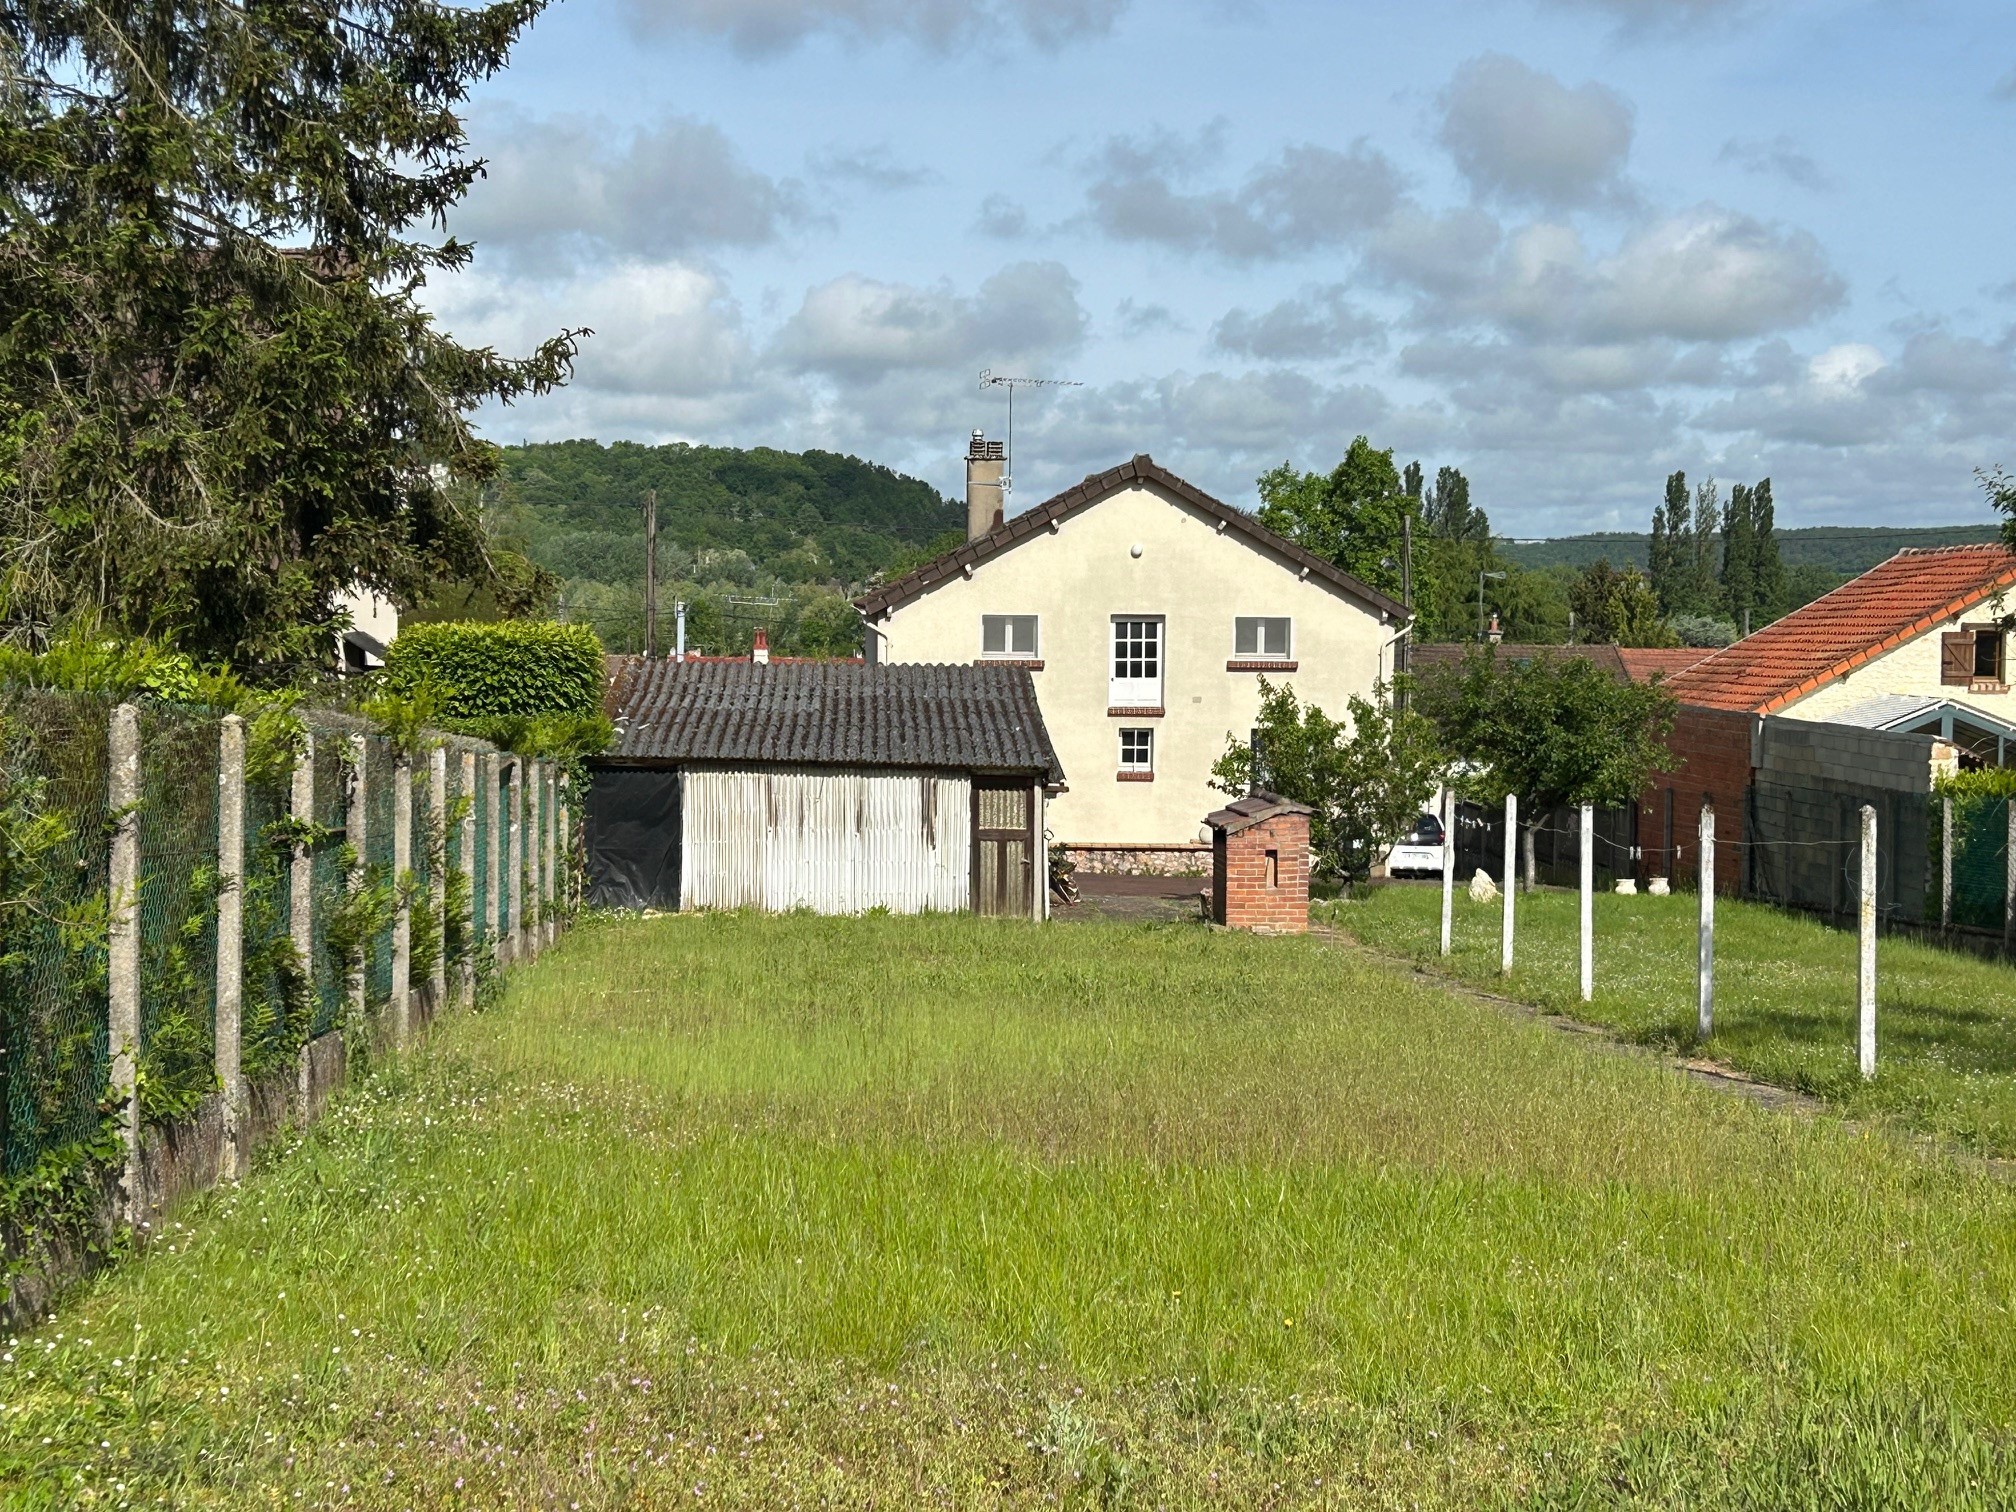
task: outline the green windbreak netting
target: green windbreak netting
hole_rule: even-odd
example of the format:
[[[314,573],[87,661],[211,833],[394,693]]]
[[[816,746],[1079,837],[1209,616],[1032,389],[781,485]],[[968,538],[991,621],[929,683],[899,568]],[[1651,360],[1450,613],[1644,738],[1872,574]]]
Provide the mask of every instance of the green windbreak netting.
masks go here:
[[[1954,798],[1953,923],[1998,931],[2004,927],[2009,799],[1968,796]],[[1937,851],[1943,826],[1939,799],[1934,798],[1930,831],[1935,852],[1932,873],[1937,886],[1939,875]]]
[[[250,774],[246,783],[241,1032],[242,1072],[253,1079],[272,1074],[290,1065],[308,1030],[312,1006],[302,989],[306,984],[295,956],[290,930],[292,843],[288,824],[291,796],[290,776],[283,774]]]
[[[314,821],[324,835],[313,848],[311,893],[313,900],[311,967],[313,975],[311,1037],[332,1031],[341,1023],[346,992],[345,963],[330,940],[330,923],[344,896],[348,767],[348,738],[338,731],[318,729],[315,734],[314,763]]]
[[[107,1078],[105,899],[110,846],[107,825],[109,699],[0,688],[0,816],[24,838],[0,857],[0,1093],[0,1160],[9,1176],[32,1170],[45,1154],[93,1135]]]
[[[140,1067],[142,1111],[151,1120],[189,1113],[215,1085],[216,898],[219,885],[217,811],[220,719],[214,712],[148,704],[140,711],[141,801],[139,812]]]

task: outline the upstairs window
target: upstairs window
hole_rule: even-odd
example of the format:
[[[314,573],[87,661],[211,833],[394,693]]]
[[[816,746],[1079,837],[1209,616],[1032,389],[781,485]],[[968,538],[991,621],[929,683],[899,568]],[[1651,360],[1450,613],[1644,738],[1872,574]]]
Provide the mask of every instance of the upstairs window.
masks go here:
[[[2007,687],[2006,634],[1997,624],[1973,625],[1942,635],[1941,684],[1971,687],[1976,691],[2005,691]]]
[[[1116,617],[1112,622],[1112,673],[1109,685],[1109,705],[1118,708],[1160,708],[1162,703],[1163,645],[1163,621],[1158,618]]]
[[[982,655],[986,657],[1033,660],[1038,657],[1038,617],[1034,615],[982,615]]]
[[[1984,627],[1975,629],[1973,652],[1973,679],[2000,682],[2004,681],[2004,655],[2005,637],[1999,629]]]
[[[1286,617],[1241,617],[1235,618],[1235,658],[1245,660],[1288,660],[1291,655],[1291,620]]]

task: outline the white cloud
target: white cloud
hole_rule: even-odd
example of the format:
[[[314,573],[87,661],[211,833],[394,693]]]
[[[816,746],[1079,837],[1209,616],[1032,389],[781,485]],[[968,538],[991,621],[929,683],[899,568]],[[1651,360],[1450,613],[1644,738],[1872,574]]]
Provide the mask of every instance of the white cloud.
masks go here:
[[[1360,353],[1383,345],[1385,328],[1382,321],[1351,303],[1345,285],[1308,286],[1293,297],[1256,314],[1239,307],[1227,312],[1212,328],[1213,346],[1228,353],[1269,361],[1332,360]]]
[[[984,235],[1003,240],[1018,239],[1028,232],[1029,219],[1027,209],[1006,195],[996,192],[988,195],[983,201],[976,222],[976,229]]]
[[[745,56],[785,53],[816,35],[830,34],[857,44],[900,38],[941,52],[995,45],[1007,33],[1049,51],[1076,40],[1107,34],[1127,7],[1127,0],[627,0],[634,21],[644,30],[700,34],[720,38]]]
[[[900,160],[885,143],[872,146],[829,150],[813,154],[808,158],[808,169],[817,180],[837,180],[884,192],[912,189],[938,181],[941,177],[934,169]]]
[[[1742,18],[1755,9],[1754,0],[1542,0],[1555,8],[1575,10],[1607,16],[1618,22],[1620,29],[1628,33],[1676,30]]]
[[[1632,143],[1634,114],[1628,102],[1616,92],[1592,81],[1574,88],[1511,57],[1493,53],[1463,63],[1441,95],[1440,139],[1478,195],[1564,208],[1626,198],[1621,176]]]
[[[1088,321],[1077,297],[1077,283],[1064,267],[1051,261],[1012,264],[985,281],[973,295],[957,294],[949,284],[921,287],[880,281],[850,273],[813,288],[779,334],[775,350],[780,359],[797,368],[852,382],[871,382],[900,370],[930,369],[948,376],[984,365],[1053,357],[1077,349]]]
[[[1717,157],[1717,163],[1734,165],[1753,175],[1778,178],[1797,187],[1813,191],[1829,190],[1833,184],[1816,161],[1789,135],[1781,134],[1769,139],[1733,138],[1724,145]]]
[[[1088,189],[1091,222],[1113,239],[1158,244],[1185,252],[1210,253],[1237,263],[1280,258],[1351,244],[1383,223],[1400,201],[1401,178],[1387,157],[1361,140],[1342,151],[1313,144],[1295,145],[1251,172],[1237,189],[1190,190],[1180,186],[1216,154],[1218,132],[1208,128],[1195,142],[1162,131],[1143,138],[1112,138],[1091,165],[1095,176]]]
[[[671,118],[653,127],[623,130],[590,115],[535,118],[516,109],[498,108],[480,114],[471,136],[488,159],[486,172],[450,223],[458,235],[538,263],[564,261],[583,252],[665,256],[702,248],[761,245],[808,220],[800,185],[773,179],[750,167],[718,126],[686,118]]]

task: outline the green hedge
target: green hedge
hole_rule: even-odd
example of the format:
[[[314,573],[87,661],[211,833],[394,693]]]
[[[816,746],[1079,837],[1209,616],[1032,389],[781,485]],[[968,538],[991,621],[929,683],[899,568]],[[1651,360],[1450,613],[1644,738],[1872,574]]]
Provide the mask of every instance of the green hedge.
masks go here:
[[[604,685],[604,652],[599,638],[589,626],[536,621],[505,621],[492,623],[442,622],[416,624],[403,629],[388,649],[383,676],[390,688],[408,695],[430,686],[441,700],[440,715],[450,720],[549,715],[600,716]]]

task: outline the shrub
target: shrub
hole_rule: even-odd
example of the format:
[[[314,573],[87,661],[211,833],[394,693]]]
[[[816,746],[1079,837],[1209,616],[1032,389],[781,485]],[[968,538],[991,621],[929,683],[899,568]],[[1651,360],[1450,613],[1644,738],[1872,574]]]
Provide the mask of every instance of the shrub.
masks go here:
[[[551,715],[600,716],[604,683],[603,647],[592,629],[583,625],[535,621],[506,621],[494,623],[439,622],[418,624],[405,628],[388,649],[383,679],[392,690],[409,695],[430,686],[439,698],[440,715],[451,721]]]

